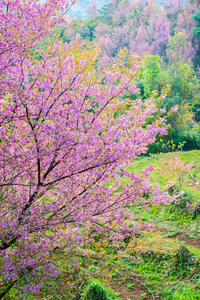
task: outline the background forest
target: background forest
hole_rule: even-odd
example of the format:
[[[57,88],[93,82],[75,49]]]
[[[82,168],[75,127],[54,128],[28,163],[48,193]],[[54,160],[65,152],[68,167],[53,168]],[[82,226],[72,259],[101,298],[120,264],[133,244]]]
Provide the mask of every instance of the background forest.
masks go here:
[[[103,53],[102,57],[98,60],[98,71],[101,71],[103,67],[113,61],[119,50],[125,47],[128,52],[132,51],[145,56],[143,65],[138,75],[137,80],[138,94],[144,99],[156,91],[160,95],[163,88],[169,87],[169,91],[166,97],[160,101],[159,106],[165,109],[167,113],[171,107],[178,105],[178,111],[176,115],[168,116],[168,124],[170,124],[170,128],[168,132],[168,136],[164,138],[165,146],[159,140],[152,146],[150,151],[155,153],[162,150],[166,151],[166,143],[172,141],[176,148],[184,142],[183,150],[199,149],[200,145],[199,128],[198,123],[200,119],[199,88],[199,68],[200,62],[199,57],[200,33],[200,12],[198,6],[198,2],[171,1],[165,1],[161,3],[154,1],[125,1],[113,0],[99,10],[94,0],[90,5],[88,11],[91,17],[85,20],[80,19],[72,21],[70,29],[65,38],[65,28],[62,32],[63,38],[67,41],[77,39],[86,39],[100,47]]]

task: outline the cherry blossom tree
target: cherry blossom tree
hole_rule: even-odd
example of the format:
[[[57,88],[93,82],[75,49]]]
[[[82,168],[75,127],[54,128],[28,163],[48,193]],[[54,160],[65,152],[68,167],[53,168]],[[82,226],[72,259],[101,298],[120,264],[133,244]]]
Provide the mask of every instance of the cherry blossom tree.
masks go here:
[[[170,23],[168,22],[164,22],[160,19],[158,19],[155,28],[155,32],[153,38],[154,40],[151,47],[154,54],[159,54],[160,56],[164,56],[166,55],[165,52],[168,42],[168,40],[170,36]]]
[[[141,55],[149,51],[149,49],[148,34],[142,23],[141,26],[138,28],[136,36],[131,38],[130,46],[132,51],[134,51],[140,54]]]
[[[61,1],[50,1],[43,3],[35,1],[6,0],[0,2],[0,16],[1,22],[0,41],[0,177],[0,270],[1,278],[6,284],[0,292],[0,300],[24,276],[28,282],[39,273],[47,277],[57,275],[51,254],[57,249],[62,249],[66,254],[93,242],[97,235],[101,234],[116,244],[126,235],[138,231],[137,227],[128,228],[126,220],[131,218],[127,205],[141,205],[169,203],[172,199],[157,187],[152,187],[149,182],[150,166],[139,175],[127,172],[125,167],[135,158],[146,151],[149,144],[154,142],[156,135],[166,133],[163,117],[147,123],[158,111],[152,99],[143,102],[139,99],[132,102],[126,100],[129,93],[136,93],[134,78],[140,65],[140,61],[138,55],[130,54],[128,60],[126,51],[121,51],[113,64],[97,75],[96,70],[96,63],[100,57],[100,50],[80,41],[67,44],[61,41],[59,31],[57,35],[53,25],[63,22],[63,17],[69,5]],[[36,292],[41,288],[38,282],[34,285],[29,283],[30,292]],[[126,184],[120,183],[121,176],[127,176]],[[151,196],[151,201],[143,196],[146,192]],[[148,228],[147,224],[142,228]]]
[[[96,1],[94,0],[91,4],[88,9],[88,13],[90,17],[94,17],[98,16],[99,13],[98,12],[96,5]]]

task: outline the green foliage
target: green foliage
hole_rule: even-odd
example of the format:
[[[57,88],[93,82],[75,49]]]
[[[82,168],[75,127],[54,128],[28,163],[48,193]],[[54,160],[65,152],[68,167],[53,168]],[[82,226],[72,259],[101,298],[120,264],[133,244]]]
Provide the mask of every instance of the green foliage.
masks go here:
[[[195,67],[199,66],[200,64],[200,46],[199,48],[200,44],[200,9],[194,13],[192,17],[192,18],[195,22],[195,26],[191,31],[195,38],[196,38],[195,43],[198,43],[198,49],[196,54],[195,61],[194,60]]]
[[[184,286],[184,285],[179,288],[172,288],[172,290],[171,291],[167,291],[163,293],[164,299],[169,300],[199,300],[200,298],[200,294],[198,286],[197,288],[189,286]]]
[[[90,18],[84,21],[83,26],[81,28],[81,33],[80,31],[81,36],[85,39],[89,39],[91,42],[93,38],[93,34],[95,29],[98,24],[98,17],[92,17],[94,18]]]
[[[140,299],[142,300],[146,298],[147,294],[148,293],[144,293],[140,295]]]
[[[185,211],[184,211],[175,204],[171,204],[167,207],[163,205],[158,208],[158,207],[153,208],[152,206],[150,213],[155,216],[159,219],[167,221],[173,221],[180,225],[184,223],[191,223],[194,218],[193,214],[189,212]]]
[[[173,139],[177,150],[178,144],[185,142],[183,149],[185,150],[200,149],[200,138],[198,126],[195,125],[193,110],[195,103],[199,102],[198,97],[199,84],[192,67],[191,62],[186,63],[180,62],[177,63],[170,66],[164,73],[164,81],[171,86],[170,91],[166,98],[159,104],[162,106],[168,111],[170,111],[170,108],[176,105],[179,107],[177,112],[172,114],[167,117],[167,122],[170,126],[167,137],[164,137],[165,141]]]
[[[127,287],[129,290],[133,290],[135,285],[134,283],[129,283],[128,282]]]
[[[194,191],[194,186],[190,186],[192,178],[185,180],[183,187],[185,191],[183,195],[173,203],[166,207],[162,205],[158,207],[149,207],[149,211],[145,211],[138,208],[133,210],[134,215],[139,217],[135,218],[140,221],[144,220],[155,224],[161,229],[163,225],[163,232],[167,238],[169,244],[173,241],[179,248],[173,252],[164,254],[152,252],[143,253],[140,257],[139,263],[135,262],[130,268],[142,275],[145,281],[152,291],[158,293],[159,299],[168,300],[175,300],[200,299],[200,279],[199,275],[200,257],[200,249],[189,246],[189,242],[182,242],[178,240],[181,236],[180,232],[190,232],[190,239],[198,244],[198,239],[200,230],[199,225],[199,220],[194,220],[192,213],[186,211],[186,203],[195,203],[200,195],[197,187]],[[167,169],[167,162],[173,157],[177,156],[177,153],[168,153],[166,154],[153,155],[150,157],[142,157],[129,167],[130,170],[138,170],[144,168],[149,164],[154,164],[156,170],[152,172],[151,182],[158,183],[164,187],[170,179]],[[179,153],[179,158],[187,164],[193,161],[194,167],[191,172],[195,178],[200,179],[200,151],[192,151]],[[162,171],[157,167],[163,165]],[[146,243],[150,243],[150,238],[148,238]],[[172,189],[177,189],[175,184]],[[160,248],[164,248],[164,244]]]
[[[145,61],[140,71],[139,76],[141,78],[141,82],[143,85],[145,94],[150,94],[153,90],[157,90],[159,86],[159,84],[161,80],[161,65],[162,61],[158,55],[148,55],[145,57]]]
[[[169,66],[168,67],[164,73],[164,84],[169,84],[171,87],[168,97],[171,98],[179,96],[181,100],[181,103],[189,102],[192,106],[194,101],[198,99],[198,97],[199,83],[194,71],[193,66],[191,61],[183,62],[183,61],[179,59],[178,61]],[[178,103],[174,103],[174,105],[176,104],[180,104]]]
[[[176,200],[175,204],[177,208],[184,209],[186,208],[187,204],[194,202],[195,198],[193,194],[189,191],[186,190],[180,198]]]
[[[168,135],[162,137],[161,141],[159,137],[156,142],[149,147],[149,153],[153,153],[171,151],[171,150],[168,144],[172,139],[174,142],[174,149],[179,149],[181,144],[185,143],[182,148],[185,150],[200,149],[200,138],[199,127],[194,120],[198,120],[199,112],[198,113],[199,105],[199,81],[194,71],[193,66],[191,61],[183,61],[174,59],[172,63],[166,66],[158,55],[147,55],[138,76],[138,87],[140,90],[140,96],[145,100],[150,94],[155,96],[158,108],[165,109],[165,117],[167,118],[168,130]],[[161,97],[161,93],[165,87],[167,88],[166,95]],[[176,105],[179,110],[173,113],[171,109]]]
[[[179,250],[177,254],[176,255],[176,265],[180,267],[181,269],[186,270],[184,269],[192,265],[192,260],[193,256],[188,249],[184,246],[182,246]]]
[[[186,224],[193,226],[193,222],[196,222],[195,219],[198,216],[193,213],[194,209],[188,209],[189,207],[194,208],[198,204],[197,202],[200,196],[200,192],[199,185],[196,185],[196,181],[200,181],[200,151],[192,151],[190,152],[186,152],[176,153],[178,152],[157,155],[153,155],[148,157],[139,158],[135,163],[129,166],[128,170],[138,172],[150,164],[154,164],[154,170],[151,175],[151,184],[158,183],[162,188],[166,188],[167,183],[171,181],[175,181],[168,190],[172,194],[177,193],[179,189],[177,180],[169,171],[168,163],[174,158],[178,155],[179,159],[186,164],[193,161],[193,166],[191,171],[191,175],[188,174],[184,179],[182,185],[183,195],[174,202],[167,206],[162,205],[158,207],[151,207],[149,212],[142,212],[149,221],[152,217],[164,221],[172,221],[176,223],[181,225]],[[141,213],[141,209],[140,211],[137,213]],[[196,178],[196,180],[192,178]]]
[[[96,27],[97,27],[99,19],[98,15],[97,17],[92,17],[88,19],[84,20],[73,20],[73,22],[71,24],[71,29],[69,33],[66,29],[65,29],[61,37],[62,38],[64,42],[68,42],[79,34],[82,38],[88,40],[92,41],[94,37],[94,32]]]
[[[141,259],[140,263],[134,266],[134,270],[140,272],[146,280],[146,284],[147,284],[153,292],[157,291],[163,300],[175,300],[184,299],[182,300],[191,299],[199,299],[200,295],[199,287],[200,287],[196,280],[192,287],[186,279],[192,272],[198,271],[198,266],[193,263],[192,260],[193,255],[191,253],[186,247],[182,247],[177,251],[176,255],[164,254],[157,254],[151,253],[143,254],[140,259]],[[184,284],[181,283],[184,278]],[[190,294],[191,298],[188,298]]]
[[[175,232],[171,232],[166,235],[165,236],[165,237],[170,238],[176,236],[178,232],[174,231]]]
[[[192,17],[192,18],[195,22],[195,26],[192,30],[192,31],[194,35],[194,36],[199,37],[200,37],[200,9],[194,13]]]
[[[89,285],[87,290],[86,293],[85,297],[82,297],[82,299],[91,300],[107,300],[106,292],[101,286],[96,283],[93,282],[93,283]]]
[[[162,138],[158,138],[155,143],[149,146],[149,148],[148,153],[152,153],[153,154],[163,152],[168,152],[180,150],[180,149],[186,151],[195,150],[193,149],[199,150],[200,148],[200,132],[194,128],[194,130],[186,131],[181,132],[183,131],[178,132],[172,128],[169,128],[167,136],[163,136]],[[173,145],[171,145],[171,140],[173,140]]]
[[[189,58],[188,51],[189,53],[190,47],[190,43],[188,42],[186,34],[182,32],[176,32],[174,36],[170,36],[169,39],[167,51],[167,56],[170,64],[171,63],[178,62],[181,60],[187,61]]]
[[[112,20],[114,13],[114,5],[111,1],[111,3],[109,3],[102,8],[99,12],[100,12],[99,18],[100,22],[105,23],[109,25],[112,24]]]
[[[104,286],[99,280],[92,279],[91,281],[91,278],[87,285],[84,286],[81,293],[81,300],[120,300],[119,294],[115,292],[109,287]]]

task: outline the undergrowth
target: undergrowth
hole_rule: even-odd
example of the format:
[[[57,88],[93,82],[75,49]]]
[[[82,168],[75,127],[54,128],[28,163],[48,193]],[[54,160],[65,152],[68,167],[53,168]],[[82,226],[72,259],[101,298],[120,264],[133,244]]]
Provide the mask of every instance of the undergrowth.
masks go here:
[[[141,255],[140,259],[141,259],[140,263],[131,264],[130,268],[133,268],[135,272],[140,273],[145,280],[146,284],[153,292],[158,294],[160,298],[158,299],[169,300],[173,300],[200,299],[200,276],[194,276],[195,273],[199,274],[199,268],[200,264],[198,260],[196,260],[194,256],[186,247],[182,246],[177,252],[176,254],[160,254],[152,252],[147,253]]]
[[[96,279],[89,279],[88,283],[86,284],[82,290],[80,298],[80,300],[120,300],[119,294],[114,291],[113,289],[103,284],[98,280]]]

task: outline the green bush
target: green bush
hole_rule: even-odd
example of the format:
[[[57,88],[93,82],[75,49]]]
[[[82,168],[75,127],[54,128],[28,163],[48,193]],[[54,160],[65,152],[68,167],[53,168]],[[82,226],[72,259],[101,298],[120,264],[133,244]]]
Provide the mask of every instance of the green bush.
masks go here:
[[[105,287],[100,281],[93,279],[91,279],[88,283],[88,284],[83,287],[81,294],[81,300],[120,300],[119,294],[117,293],[109,287]]]
[[[179,150],[179,145],[183,145],[182,149],[183,151],[196,150],[200,150],[200,133],[198,132],[186,132],[184,133],[176,132],[175,131],[170,133],[166,136],[161,139],[157,139],[155,143],[149,146],[148,154],[153,154],[162,152],[165,153],[170,152],[174,150]],[[172,148],[170,141],[173,140],[173,145],[174,145],[173,149]]]
[[[100,286],[96,283],[93,283],[89,286],[86,297],[85,299],[88,300],[107,300],[107,298],[106,291]]]
[[[199,300],[200,298],[200,292],[197,288],[196,291],[194,287],[184,286],[186,287],[184,287],[177,289],[176,289],[172,292],[164,292],[163,295],[164,299],[169,300]]]

